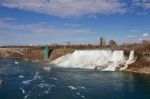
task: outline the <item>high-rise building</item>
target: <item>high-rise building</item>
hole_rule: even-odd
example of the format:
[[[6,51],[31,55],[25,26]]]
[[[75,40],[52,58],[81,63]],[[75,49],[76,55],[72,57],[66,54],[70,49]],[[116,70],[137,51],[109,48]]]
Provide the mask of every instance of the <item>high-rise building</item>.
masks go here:
[[[109,43],[109,47],[117,47],[117,45],[116,41],[112,40],[110,40]]]
[[[106,47],[106,42],[105,38],[101,37],[100,38],[100,47],[102,48]]]

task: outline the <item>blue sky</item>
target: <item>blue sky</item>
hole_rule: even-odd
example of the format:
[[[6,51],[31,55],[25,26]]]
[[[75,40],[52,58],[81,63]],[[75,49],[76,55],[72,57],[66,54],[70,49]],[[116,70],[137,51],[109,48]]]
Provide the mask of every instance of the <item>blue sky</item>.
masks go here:
[[[57,43],[62,44],[66,42],[70,42],[73,44],[87,43],[98,44],[98,38],[101,36],[105,37],[108,42],[111,39],[116,40],[118,44],[127,43],[131,43],[140,42],[143,40],[150,40],[150,0],[0,0],[0,45],[6,45],[39,44],[55,44]]]

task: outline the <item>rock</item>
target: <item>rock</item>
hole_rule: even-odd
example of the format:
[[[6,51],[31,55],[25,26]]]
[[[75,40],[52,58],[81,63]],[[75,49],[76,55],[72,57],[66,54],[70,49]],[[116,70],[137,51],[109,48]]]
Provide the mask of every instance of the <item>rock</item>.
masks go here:
[[[4,85],[4,80],[0,80],[0,86]]]

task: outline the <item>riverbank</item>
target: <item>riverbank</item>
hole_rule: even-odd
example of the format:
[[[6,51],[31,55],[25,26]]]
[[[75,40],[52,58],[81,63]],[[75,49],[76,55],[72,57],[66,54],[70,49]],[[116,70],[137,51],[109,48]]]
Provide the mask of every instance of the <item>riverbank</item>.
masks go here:
[[[146,55],[137,54],[137,60],[126,69],[125,71],[134,72],[145,74],[150,74],[150,56]]]
[[[144,74],[150,74],[150,66],[145,66],[143,67],[137,64],[135,67],[135,64],[133,64],[131,65],[125,70],[123,71],[128,72],[132,72]]]
[[[139,68],[135,67],[131,67],[133,68],[129,68],[123,71],[128,72],[133,72],[143,74],[150,74],[150,68],[148,67]]]

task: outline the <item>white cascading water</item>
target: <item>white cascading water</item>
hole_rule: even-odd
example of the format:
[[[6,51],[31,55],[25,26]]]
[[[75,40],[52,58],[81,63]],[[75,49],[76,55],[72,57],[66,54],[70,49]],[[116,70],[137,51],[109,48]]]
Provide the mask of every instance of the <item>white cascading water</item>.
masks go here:
[[[134,50],[133,50],[131,51],[130,52],[129,57],[124,66],[125,67],[121,67],[120,69],[121,71],[127,69],[129,65],[135,62],[136,60]]]
[[[113,51],[111,56],[110,57],[109,63],[110,62],[112,63],[109,64],[105,64],[108,66],[102,71],[115,71],[116,67],[120,67],[118,66],[121,65],[125,63],[125,60],[124,51]]]
[[[127,60],[126,59],[124,53],[124,51],[120,50],[113,51],[109,50],[76,50],[74,53],[65,55],[57,59],[50,63],[52,64],[56,64],[57,66],[73,68],[78,68],[93,69],[97,68],[104,71],[115,71],[116,67],[120,67],[118,66],[125,64]],[[131,61],[134,56],[134,55],[128,58],[130,59]]]

